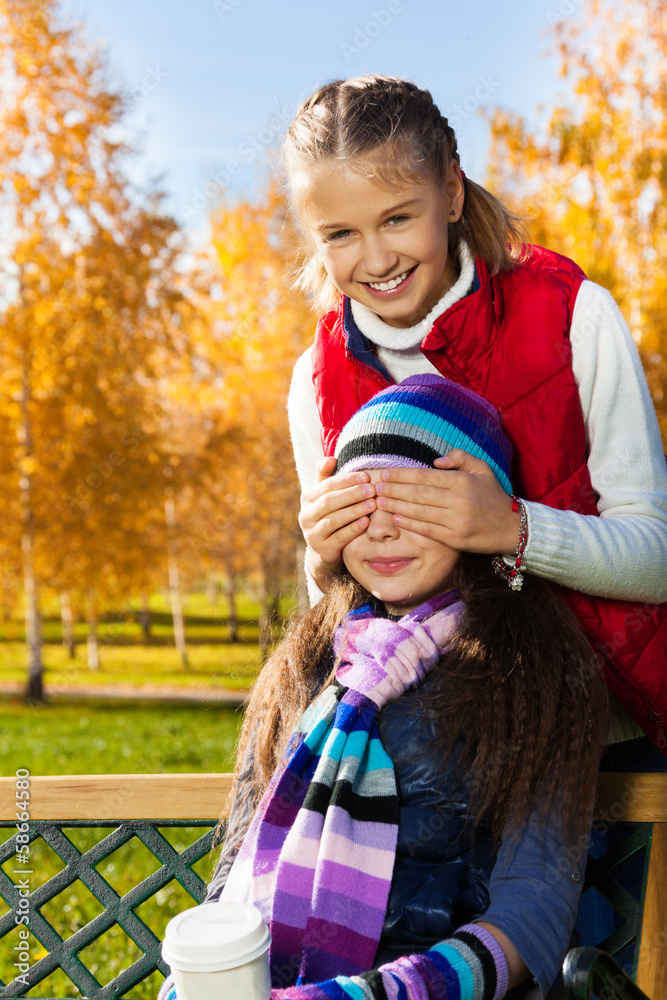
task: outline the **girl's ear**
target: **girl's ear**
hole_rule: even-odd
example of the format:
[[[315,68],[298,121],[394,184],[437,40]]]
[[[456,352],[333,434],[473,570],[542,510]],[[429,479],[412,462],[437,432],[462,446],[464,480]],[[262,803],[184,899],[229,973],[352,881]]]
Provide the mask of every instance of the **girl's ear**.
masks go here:
[[[461,218],[465,199],[465,191],[462,173],[459,165],[455,160],[451,160],[444,182],[444,190],[447,200],[447,204],[448,222],[455,223]]]

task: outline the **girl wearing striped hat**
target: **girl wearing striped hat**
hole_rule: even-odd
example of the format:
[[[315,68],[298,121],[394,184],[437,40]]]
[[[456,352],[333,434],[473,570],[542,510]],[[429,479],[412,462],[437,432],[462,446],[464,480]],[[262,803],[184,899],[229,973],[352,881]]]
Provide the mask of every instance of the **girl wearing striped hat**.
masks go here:
[[[391,514],[378,505],[363,532],[344,549],[345,570],[315,607],[294,622],[258,677],[241,734],[227,838],[206,901],[254,902],[271,930],[272,1000],[418,1000],[500,1000],[532,976],[531,996],[545,996],[558,973],[573,928],[586,854],[599,752],[606,724],[606,695],[593,656],[573,616],[549,585],[527,577],[518,596],[484,556],[470,554],[396,524]],[[476,394],[435,374],[412,377],[377,394],[353,416],[341,433],[336,454],[339,470],[365,470],[375,483],[387,468],[430,467],[433,457],[463,447],[485,460],[497,484],[510,496],[511,447],[493,407]]]

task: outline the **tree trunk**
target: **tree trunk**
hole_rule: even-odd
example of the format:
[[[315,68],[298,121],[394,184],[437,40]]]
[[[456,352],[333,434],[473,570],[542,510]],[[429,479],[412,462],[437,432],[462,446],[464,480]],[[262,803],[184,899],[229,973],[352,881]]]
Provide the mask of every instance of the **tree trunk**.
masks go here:
[[[99,655],[98,630],[98,617],[93,598],[91,594],[88,603],[88,607],[86,617],[88,629],[87,640],[88,668],[91,670],[98,670],[100,666]]]
[[[88,668],[91,670],[98,670],[100,665],[99,658],[99,649],[97,629],[97,620],[93,618],[88,620],[87,650],[88,658]]]
[[[25,608],[25,626],[28,660],[28,680],[26,692],[26,701],[44,701],[41,624],[41,617],[39,607],[38,586],[34,571],[33,546],[32,531],[28,527],[24,532],[22,538],[22,548],[24,568]]]
[[[270,590],[271,595],[269,603],[269,624],[273,627],[279,624],[280,618],[279,608],[280,600],[280,590],[278,581],[273,581]]]
[[[207,576],[206,588],[207,600],[210,605],[214,605],[216,601],[218,588],[216,575],[212,573]]]
[[[239,642],[238,625],[238,616],[236,598],[236,577],[231,565],[228,564],[227,568],[226,589],[228,605],[228,616],[227,618],[229,637],[230,642],[235,643]]]
[[[168,497],[165,501],[165,513],[168,530],[168,565],[170,600],[171,604],[175,644],[180,656],[182,667],[189,668],[180,595],[179,573],[174,541],[176,525],[174,503],[172,499]]]
[[[2,587],[3,593],[3,607],[2,616],[4,622],[8,622],[11,618],[12,612],[15,602],[15,595],[11,580],[8,574],[3,575]]]
[[[278,589],[275,579],[265,571],[263,578],[260,606],[259,631],[259,643],[263,660],[266,655],[273,639],[273,627],[278,617],[277,613],[279,600]]]
[[[143,594],[141,600],[141,609],[139,615],[139,620],[142,631],[142,635],[144,642],[149,642],[151,637],[151,616],[147,594]]]
[[[74,622],[72,610],[70,593],[66,591],[61,591],[61,598],[62,641],[64,648],[68,650],[70,658],[74,660],[76,653],[76,646],[74,634]]]
[[[41,620],[39,605],[39,591],[34,564],[34,515],[32,497],[32,474],[30,464],[33,450],[29,414],[30,388],[28,362],[26,357],[23,364],[21,394],[21,419],[18,435],[23,454],[19,481],[23,528],[21,541],[23,564],[25,603],[25,628],[27,652],[28,677],[26,691],[26,701],[44,701]]]
[[[264,578],[264,584],[261,589],[260,600],[259,629],[259,644],[262,661],[266,658],[270,642],[269,601],[270,600],[266,578]]]
[[[305,544],[302,540],[296,543],[296,568],[297,590],[297,606],[299,614],[302,614],[309,610],[310,605],[305,567],[305,558],[306,548]]]

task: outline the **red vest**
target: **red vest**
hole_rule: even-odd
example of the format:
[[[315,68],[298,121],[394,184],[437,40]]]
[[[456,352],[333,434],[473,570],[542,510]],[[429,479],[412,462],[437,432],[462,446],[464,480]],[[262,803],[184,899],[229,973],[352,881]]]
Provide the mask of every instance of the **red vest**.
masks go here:
[[[516,492],[527,500],[597,516],[596,498],[587,466],[587,444],[581,405],[572,370],[569,332],[576,294],[585,277],[579,266],[562,256],[535,246],[531,258],[517,269],[491,277],[484,262],[477,261],[475,289],[436,319],[420,348],[426,357],[444,376],[479,393],[500,411],[505,432],[514,446],[512,477]],[[609,688],[626,707],[662,753],[667,755],[667,606],[603,599],[562,588],[562,592],[602,659]],[[313,351],[313,377],[321,423],[324,455],[333,455],[339,432],[353,413],[375,393],[389,384],[371,345],[354,324],[348,299],[341,297],[340,306],[319,320]]]

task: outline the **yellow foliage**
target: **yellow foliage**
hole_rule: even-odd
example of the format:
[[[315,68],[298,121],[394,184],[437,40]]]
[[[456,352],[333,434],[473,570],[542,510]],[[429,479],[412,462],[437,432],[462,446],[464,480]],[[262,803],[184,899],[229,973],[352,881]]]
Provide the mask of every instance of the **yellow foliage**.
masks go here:
[[[667,285],[664,263],[667,258],[667,0],[588,0],[577,18],[565,18],[555,26],[563,78],[570,84],[571,101],[553,109],[545,131],[532,131],[523,118],[498,109],[493,115],[488,185],[526,216],[532,239],[575,258],[591,278],[608,288],[619,303],[638,342],[664,432],[667,440]]]
[[[110,140],[109,130],[123,121],[125,97],[106,88],[103,59],[89,50],[78,30],[64,27],[58,0],[1,0],[0,70],[13,80],[13,100],[0,104],[0,206],[13,223],[13,283],[0,289],[2,336],[0,349],[0,554],[6,574],[21,572],[21,535],[30,530],[33,556],[31,573],[39,585],[70,591],[75,604],[99,607],[163,581],[166,573],[165,497],[173,498],[176,516],[175,549],[188,579],[214,566],[230,574],[257,572],[269,581],[293,572],[298,491],[286,421],[285,404],[292,366],[311,338],[313,323],[305,301],[290,289],[286,273],[289,228],[280,194],[271,187],[262,201],[223,208],[212,221],[215,258],[207,274],[181,277],[176,226],[162,211],[159,193],[139,202],[128,183],[121,157],[127,151]]]
[[[258,572],[272,587],[280,577],[294,573],[294,551],[297,538],[298,487],[291,451],[285,408],[292,367],[312,337],[313,323],[305,299],[290,288],[287,273],[289,233],[282,198],[272,187],[260,201],[221,208],[212,219],[213,262],[204,263],[198,286],[198,311],[189,330],[196,359],[196,378],[169,386],[172,425],[182,443],[182,464],[173,472],[179,483],[180,558],[193,574],[217,566],[228,574]],[[184,477],[195,462],[202,476],[195,489]]]
[[[31,572],[40,584],[84,593],[93,586],[101,599],[121,590],[124,598],[164,572],[165,533],[162,464],[168,460],[171,445],[160,402],[159,377],[168,376],[188,342],[173,320],[184,308],[176,266],[179,252],[174,222],[162,212],[157,191],[142,200],[134,195],[121,160],[124,150],[109,139],[109,129],[123,120],[124,95],[107,90],[101,54],[90,50],[79,30],[66,27],[57,0],[1,0],[0,70],[12,81],[12,99],[0,104],[0,161],[3,183],[0,199],[13,244],[4,246],[13,261],[12,281],[0,289],[2,336],[0,349],[0,497],[4,514],[0,528],[0,548],[15,573],[20,565],[21,534],[30,523],[33,557]]]

